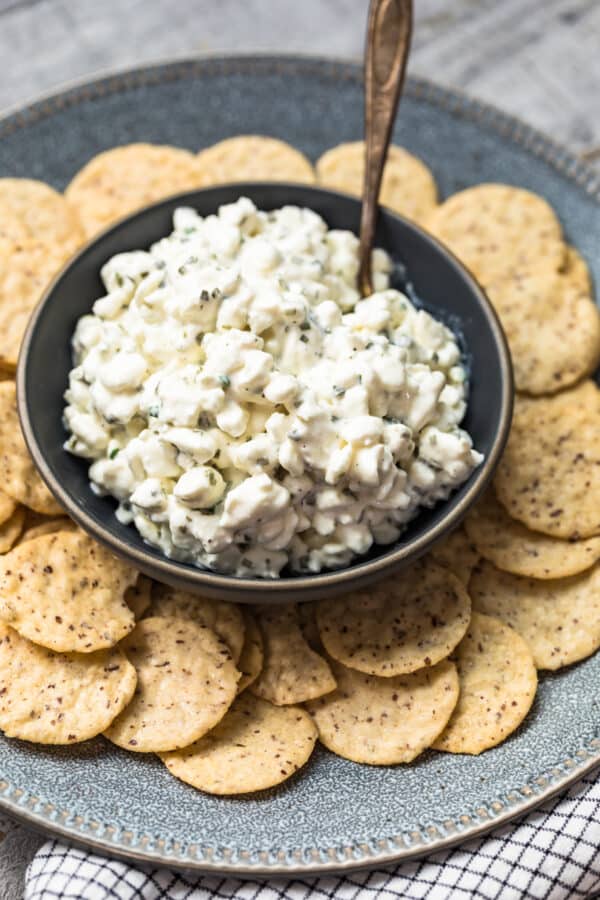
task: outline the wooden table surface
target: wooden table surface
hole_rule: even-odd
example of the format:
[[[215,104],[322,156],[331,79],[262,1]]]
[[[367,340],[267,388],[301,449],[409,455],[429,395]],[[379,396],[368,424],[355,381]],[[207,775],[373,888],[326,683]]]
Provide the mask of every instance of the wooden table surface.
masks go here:
[[[0,59],[3,63],[0,84],[0,110],[25,102],[68,81],[114,67],[125,67],[178,54],[195,54],[210,51],[243,52],[255,51],[298,52],[358,58],[362,51],[367,0],[244,0],[187,0],[181,3],[163,0],[0,0]],[[600,167],[600,0],[416,0],[416,27],[410,71],[459,88],[525,119]],[[0,900],[18,900],[22,897],[25,866],[43,839],[0,815]]]

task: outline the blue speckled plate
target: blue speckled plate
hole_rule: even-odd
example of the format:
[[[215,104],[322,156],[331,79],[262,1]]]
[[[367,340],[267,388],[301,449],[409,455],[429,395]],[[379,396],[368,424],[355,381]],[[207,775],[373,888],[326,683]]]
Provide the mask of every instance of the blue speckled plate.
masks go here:
[[[557,675],[543,675],[534,707],[522,728],[501,746],[476,758],[427,753],[411,766],[388,768],[361,767],[318,750],[306,769],[277,790],[243,799],[221,799],[203,795],[173,778],[156,758],[127,754],[99,739],[77,747],[47,749],[0,738],[0,807],[32,825],[111,854],[183,868],[234,873],[273,874],[349,869],[410,858],[470,837],[524,812],[600,762],[600,654]],[[39,177],[61,188],[90,156],[113,145],[133,141],[169,142],[194,149],[239,132],[267,133],[286,139],[313,158],[334,144],[362,136],[362,92],[360,68],[350,64],[299,58],[245,57],[179,62],[112,76],[56,95],[0,120],[0,175]],[[423,158],[434,169],[443,195],[479,181],[498,180],[525,186],[544,195],[558,210],[569,238],[587,258],[600,284],[600,181],[592,172],[547,139],[517,121],[456,94],[413,79],[403,101],[395,139]]]

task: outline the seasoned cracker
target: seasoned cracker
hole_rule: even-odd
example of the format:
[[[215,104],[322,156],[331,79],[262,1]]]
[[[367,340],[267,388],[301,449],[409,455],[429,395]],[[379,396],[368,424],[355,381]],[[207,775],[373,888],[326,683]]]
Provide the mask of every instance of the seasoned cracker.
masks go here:
[[[506,334],[511,352],[517,390],[536,395],[553,393],[577,381],[594,371],[600,361],[600,312],[589,295],[574,286],[568,275],[538,266],[488,285],[487,293],[498,314]]]
[[[542,197],[523,189],[508,185],[491,183],[476,185],[453,195],[433,211],[426,224],[428,229],[453,252],[472,272],[485,287],[514,273],[538,265],[548,271],[557,271],[565,264],[566,250],[559,221],[551,207]]]
[[[152,583],[151,579],[141,574],[137,579],[136,583],[127,588],[124,597],[125,601],[133,613],[137,622],[146,613],[151,604],[151,599]]]
[[[238,698],[222,720],[211,732],[189,747],[173,753],[161,754],[161,759],[174,776],[200,790],[217,795],[232,795],[264,790],[284,782],[306,763],[312,753],[316,740],[316,729],[308,714],[298,706],[277,707],[247,692]]]
[[[263,669],[259,677],[250,687],[252,693],[276,705],[289,705],[318,697],[335,689],[336,683],[327,662],[306,643],[299,625],[298,612],[295,604],[281,604],[270,606],[263,605],[256,610],[264,645],[264,660]]]
[[[381,677],[389,677],[406,674],[435,664],[449,655],[462,638],[469,624],[471,608],[470,599],[463,585],[449,570],[427,559],[420,561],[392,578],[368,588],[318,603],[317,620],[322,641],[328,654],[350,668]]]
[[[30,239],[25,239],[18,242],[0,237],[0,368],[11,371],[16,368],[21,341],[31,314],[47,287],[71,254],[71,249],[58,243],[50,244]]]
[[[23,637],[6,625],[0,623],[0,727],[7,736],[44,744],[71,744],[89,739],[101,733],[127,705],[133,696],[136,684],[135,670],[118,647],[87,654],[59,654],[39,646]]]
[[[462,525],[437,544],[430,553],[431,558],[438,564],[448,569],[466,586],[473,570],[480,557],[479,553],[467,535]]]
[[[254,181],[282,181],[313,184],[316,180],[312,164],[304,155],[286,142],[270,137],[258,135],[239,135],[220,142],[199,152],[197,158],[203,184],[219,184],[231,182]]]
[[[130,704],[105,732],[105,736],[117,745],[134,752],[162,752],[186,747],[214,728],[223,717],[235,698],[239,675],[227,647],[213,631],[192,621],[163,617],[149,617],[138,622],[134,631],[123,640],[121,647],[136,670],[138,681],[134,697]]]
[[[3,491],[22,504],[38,512],[49,515],[59,515],[62,509],[47,488],[38,473],[29,454],[22,435],[16,407],[16,391],[14,381],[0,382],[0,479]]]
[[[380,678],[355,671],[335,662],[331,663],[338,686],[337,690],[327,696],[310,702],[307,706],[317,726],[320,742],[337,755],[355,762],[373,765],[390,765],[410,762],[431,745],[444,729],[457,703],[459,692],[457,671],[453,663],[445,660],[430,668],[404,675],[387,678]]]
[[[23,507],[17,507],[9,519],[0,525],[0,554],[5,554],[11,549],[20,537],[25,521],[25,511]]]
[[[0,619],[32,641],[55,651],[88,653],[112,646],[122,639],[134,626],[134,616],[123,599],[126,589],[136,581],[137,573],[130,566],[119,560],[83,532],[63,532],[39,537],[21,544],[0,558]]]
[[[192,620],[213,630],[228,646],[235,663],[239,661],[244,641],[244,619],[240,608],[232,603],[213,599],[155,582],[152,588],[152,601],[150,615],[176,617]]]
[[[537,579],[561,578],[579,573],[589,568],[600,559],[600,536],[577,541],[568,541],[535,532],[516,520],[512,519],[490,489],[471,511],[465,521],[465,527],[470,539],[482,556],[504,571]]]
[[[474,573],[469,586],[475,610],[497,617],[518,632],[528,645],[538,668],[555,670],[588,657],[600,647],[600,564],[576,576],[542,581],[502,572],[486,561]]]
[[[437,187],[432,173],[422,161],[399,146],[390,145],[383,175],[380,197],[380,203],[417,222],[424,222],[437,205]],[[324,153],[316,163],[317,179],[323,185],[358,196],[362,195],[365,161],[365,145],[363,141],[340,144]]]
[[[254,617],[248,611],[243,611],[245,629],[244,642],[239,660],[237,664],[241,674],[237,690],[238,694],[242,692],[256,680],[262,671],[264,656],[262,635]]]
[[[76,214],[62,195],[43,182],[29,179],[9,178],[0,178],[0,237],[16,242],[31,240],[64,248],[70,256],[84,241],[83,230]]]
[[[447,752],[477,755],[505,740],[524,720],[534,700],[537,687],[537,675],[530,649],[518,633],[495,618],[478,613],[474,613],[467,633],[453,655],[458,669],[460,692],[458,703],[446,729],[433,745],[435,749]]]
[[[600,534],[600,404],[600,390],[591,382],[586,382],[552,397],[534,399],[517,397],[509,440],[495,477],[496,495],[511,516],[534,530],[557,537],[576,540]]]
[[[203,183],[194,155],[185,150],[170,146],[137,143],[113,148],[94,157],[78,172],[68,186],[65,193],[67,199],[79,216],[87,236],[91,237],[101,230],[124,216],[170,195],[200,187]]]

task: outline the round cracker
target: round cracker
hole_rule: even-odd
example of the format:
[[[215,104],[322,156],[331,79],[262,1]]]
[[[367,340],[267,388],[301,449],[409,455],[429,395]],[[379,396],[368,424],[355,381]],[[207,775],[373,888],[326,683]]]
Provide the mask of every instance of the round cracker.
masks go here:
[[[17,507],[11,517],[0,525],[0,554],[5,554],[11,549],[20,537],[25,521],[25,511],[23,507]]]
[[[161,617],[150,617],[140,621],[132,633],[122,641],[122,649],[136,670],[138,681],[134,697],[129,705],[105,732],[105,736],[117,745],[134,752],[163,752],[189,746],[217,725],[235,698],[239,674],[227,647],[210,629],[189,620]]]
[[[565,263],[566,250],[559,221],[549,204],[541,197],[524,189],[504,184],[487,183],[474,186],[453,195],[433,211],[427,222],[427,228],[454,253],[473,273],[484,286],[499,281],[517,271],[533,266],[542,266],[547,270],[558,271]]]
[[[136,583],[127,588],[124,597],[125,601],[133,613],[137,622],[141,618],[151,605],[151,599],[152,583],[151,579],[141,574],[137,579]]]
[[[456,705],[459,693],[458,678],[454,664],[445,660],[433,667],[408,674],[389,678],[379,678],[355,671],[335,662],[331,664],[339,687],[332,694],[309,703],[308,708],[317,726],[320,741],[335,754],[355,762],[373,765],[389,765],[410,762],[431,745],[444,729]]]
[[[591,297],[593,296],[593,284],[591,274],[586,261],[575,247],[567,244],[566,258],[564,270],[564,276],[569,285],[581,293]]]
[[[62,195],[43,182],[29,179],[9,178],[0,178],[0,237],[16,242],[32,240],[65,248],[68,254],[72,253],[83,243],[84,237],[83,230],[76,214]]]
[[[496,617],[515,629],[528,644],[538,668],[555,670],[588,657],[600,647],[600,565],[596,566],[578,575],[552,580],[541,581],[503,572],[486,562],[474,572],[469,588],[477,611]]]
[[[222,720],[211,732],[189,747],[173,753],[161,754],[161,759],[174,776],[196,788],[211,794],[222,795],[242,794],[271,788],[285,781],[307,762],[313,750],[317,736],[316,729],[309,715],[298,706],[277,707],[247,692],[238,698]]]
[[[437,187],[432,173],[423,162],[400,146],[390,145],[381,185],[380,202],[406,217],[417,222],[424,222],[437,205]],[[339,145],[325,152],[316,163],[317,179],[323,185],[358,196],[362,195],[365,161],[365,145],[363,140]]]
[[[237,692],[239,694],[252,684],[262,672],[264,656],[262,635],[254,617],[249,612],[243,611],[245,631],[244,642],[238,663],[238,667],[241,673],[241,677],[238,683]]]
[[[126,706],[132,698],[136,684],[135,670],[118,647],[83,655],[74,653],[59,654],[43,648],[24,638],[8,626],[0,623],[0,727],[7,736],[44,744],[70,744],[86,740],[100,734]]]
[[[21,341],[31,314],[49,284],[70,256],[71,249],[59,244],[53,244],[27,239],[18,242],[0,237],[0,367],[11,370],[16,368]]]
[[[282,181],[311,184],[315,182],[315,174],[312,164],[303,154],[286,142],[270,137],[258,135],[239,135],[220,142],[199,152],[197,158],[203,184],[216,184],[247,181]]]
[[[88,653],[112,646],[122,639],[134,627],[134,617],[123,598],[127,587],[136,581],[137,573],[130,566],[114,557],[103,547],[81,531],[71,532],[62,531],[22,543],[0,558],[0,619],[32,641],[55,651]]]
[[[101,230],[124,216],[170,195],[200,187],[202,183],[195,156],[188,151],[171,146],[137,143],[113,148],[94,157],[75,175],[65,192],[68,201],[77,212],[88,237],[95,235]]]
[[[469,624],[471,608],[470,598],[461,582],[447,569],[426,558],[394,577],[367,589],[320,602],[317,611],[317,621],[322,642],[329,655],[350,668],[381,677],[390,677],[409,673],[435,664],[449,655],[462,638]]]
[[[213,599],[155,582],[152,588],[152,601],[150,615],[154,616],[183,618],[188,619],[213,630],[228,646],[235,663],[239,661],[244,641],[244,619],[240,608],[232,603]]]
[[[3,490],[15,500],[38,512],[50,515],[60,514],[63,510],[53,497],[37,472],[23,438],[16,407],[16,389],[13,381],[0,382],[0,477]]]
[[[490,489],[485,496],[471,511],[465,522],[465,527],[471,541],[477,548],[480,555],[491,562],[498,568],[511,573],[537,579],[548,579],[561,578],[576,574],[590,568],[600,557],[600,536],[578,541],[567,541],[532,531],[521,523],[511,518]]]
[[[299,703],[321,696],[335,689],[336,682],[326,661],[307,644],[300,628],[296,603],[282,605],[264,606],[257,608],[257,618],[263,639],[264,657],[263,668],[259,677],[250,687],[252,693],[278,706]]]
[[[463,527],[459,527],[434,547],[430,554],[435,563],[449,569],[466,587],[468,583],[473,570],[479,559],[480,555],[467,535]]]
[[[557,537],[575,540],[600,534],[600,507],[597,500],[600,495],[600,392],[591,381],[551,397],[535,399],[517,397],[509,439],[495,477],[496,495],[511,516],[534,530]]]
[[[594,371],[600,361],[600,312],[589,296],[573,285],[568,275],[537,266],[487,286],[488,295],[498,314],[507,337],[511,352],[517,390],[536,395],[553,393],[575,382]]]
[[[537,675],[530,649],[518,633],[498,620],[489,616],[474,613],[467,633],[453,655],[458,669],[460,692],[458,703],[446,729],[433,745],[435,749],[447,752],[477,755],[505,740],[524,720],[534,700],[537,687]]]

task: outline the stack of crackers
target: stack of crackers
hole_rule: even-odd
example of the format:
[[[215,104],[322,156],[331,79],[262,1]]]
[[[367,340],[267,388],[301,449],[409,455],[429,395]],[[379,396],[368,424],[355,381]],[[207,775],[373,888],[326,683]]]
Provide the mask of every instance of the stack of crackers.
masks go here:
[[[84,240],[127,213],[174,192],[228,181],[281,180],[321,184],[360,194],[365,152],[362,143],[340,145],[324,154],[314,167],[298,150],[272,138],[241,135],[194,154],[181,149],[138,144],[115,148],[95,157],[74,178],[63,196],[39,181],[0,179],[0,528],[0,727],[7,736],[45,744],[73,744],[101,735],[128,752],[157,754],[173,775],[210,794],[236,794],[268,788],[286,780],[309,760],[317,739],[333,753],[360,764],[407,764],[426,749],[475,755],[505,740],[525,719],[536,695],[537,671],[571,665],[600,648],[600,391],[588,377],[600,361],[600,321],[585,260],[565,243],[557,216],[541,197],[508,185],[478,185],[439,203],[435,179],[424,163],[398,146],[391,149],[383,184],[383,202],[429,229],[457,254],[485,287],[505,327],[514,360],[518,393],[513,428],[492,489],[454,532],[425,559],[374,587],[322,602],[245,608],[172,589],[139,575],[74,526],[49,493],[33,466],[20,432],[12,376],[26,319],[52,275]]]

